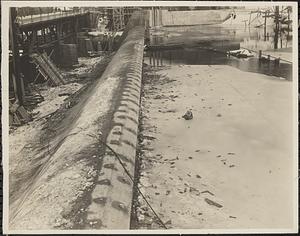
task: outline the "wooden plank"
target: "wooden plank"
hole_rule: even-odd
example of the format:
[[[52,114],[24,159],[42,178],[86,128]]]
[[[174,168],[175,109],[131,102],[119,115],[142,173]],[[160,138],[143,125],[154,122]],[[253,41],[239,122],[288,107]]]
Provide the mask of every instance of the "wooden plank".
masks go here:
[[[23,106],[19,106],[17,110],[17,111],[25,121],[26,122],[28,122],[32,120],[32,118],[29,114],[25,109]]]
[[[54,64],[51,60],[47,55],[48,54],[43,54],[41,55],[44,60],[48,66],[52,69],[53,72],[56,76],[58,80],[58,82],[59,80],[61,84],[65,84],[65,82],[63,76],[62,76],[60,71],[59,70]]]
[[[43,56],[38,54],[34,54],[32,57],[34,58],[36,64],[40,66],[39,67],[41,73],[44,77],[48,77],[54,84],[55,85],[59,85],[64,83],[64,81],[63,83],[59,77],[58,77],[53,68],[54,68],[54,66],[50,61],[49,63],[49,59],[44,57]]]

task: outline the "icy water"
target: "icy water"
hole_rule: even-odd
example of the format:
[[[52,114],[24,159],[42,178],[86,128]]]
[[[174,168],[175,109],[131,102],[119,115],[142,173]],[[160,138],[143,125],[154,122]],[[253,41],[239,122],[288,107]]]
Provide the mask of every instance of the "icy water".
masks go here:
[[[141,109],[141,132],[140,173],[139,184],[153,207],[170,229],[249,229],[255,231],[259,229],[275,229],[292,227],[293,219],[292,169],[293,165],[292,142],[292,85],[291,81],[272,79],[267,75],[246,72],[226,65],[171,65],[173,66],[153,67],[147,65],[144,69],[144,84]],[[138,214],[140,228],[155,229],[159,227],[145,204],[141,199]],[[187,121],[182,117],[188,109],[192,110],[193,118]]]
[[[228,57],[225,53],[216,52],[209,50],[200,49],[194,48],[184,48],[182,49],[168,50],[152,51],[147,53],[148,59],[147,57],[146,62],[152,65],[175,65],[179,64],[192,65],[229,65],[233,67],[237,68],[243,71],[258,73],[273,76],[280,77],[288,80],[292,80],[292,65],[287,63],[281,63],[277,67],[273,61],[260,61],[256,58],[239,59],[232,56]]]
[[[152,50],[147,52],[148,59],[148,63],[154,65],[174,65],[178,64],[193,65],[229,65],[243,71],[259,73],[283,78],[288,80],[292,80],[292,64],[282,61],[280,62],[279,67],[275,65],[274,60],[269,61],[265,60],[260,62],[257,57],[244,59],[240,58],[230,57],[226,56],[226,51],[246,48],[258,52],[258,50],[267,51],[274,50],[275,47],[280,51],[291,48],[292,41],[291,32],[286,30],[279,32],[275,32],[274,27],[270,24],[265,30],[263,27],[257,28],[246,27],[243,25],[222,25],[212,26],[206,25],[182,27],[163,27],[150,31],[149,36],[149,45],[179,45],[178,49],[161,49],[154,51]]]

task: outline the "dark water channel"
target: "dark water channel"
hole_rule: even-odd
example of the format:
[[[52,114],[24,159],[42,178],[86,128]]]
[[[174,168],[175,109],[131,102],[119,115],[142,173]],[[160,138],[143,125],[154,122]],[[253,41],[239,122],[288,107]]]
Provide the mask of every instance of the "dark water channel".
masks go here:
[[[272,19],[266,28],[261,27],[257,28],[253,27],[247,27],[242,24],[238,25],[201,25],[189,27],[184,26],[176,27],[162,27],[153,31],[149,32],[149,41],[147,44],[151,46],[147,52],[146,62],[153,65],[172,65],[176,64],[199,65],[228,65],[244,71],[264,74],[272,76],[281,77],[288,80],[292,80],[292,63],[288,63],[283,60],[278,64],[272,60],[258,60],[257,53],[254,53],[255,57],[243,58],[229,57],[226,53],[227,51],[245,48],[258,52],[259,50],[266,51],[271,51],[275,49],[288,51],[292,46],[292,32],[281,29],[276,31]],[[169,45],[177,45],[177,47],[167,47]],[[158,48],[152,46],[159,46]]]
[[[237,58],[232,56],[228,56],[226,53],[213,51],[213,50],[202,49],[190,47],[191,48],[181,48],[166,50],[152,50],[147,52],[146,62],[154,66],[186,64],[187,65],[227,65],[232,66],[244,71],[251,72],[259,73],[272,76],[280,77],[284,78],[288,80],[292,80],[292,64],[284,63],[276,64],[273,60],[269,61],[265,60],[258,60],[258,58]]]

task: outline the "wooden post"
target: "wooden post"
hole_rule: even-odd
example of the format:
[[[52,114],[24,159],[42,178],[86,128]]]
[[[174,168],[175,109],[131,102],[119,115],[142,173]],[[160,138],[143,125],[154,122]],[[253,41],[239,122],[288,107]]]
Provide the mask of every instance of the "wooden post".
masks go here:
[[[155,25],[155,16],[154,7],[152,7],[152,27],[156,26]]]
[[[279,6],[275,6],[275,28],[274,43],[274,49],[278,49],[278,44],[279,28]]]
[[[59,21],[56,25],[56,36],[59,43],[60,43],[61,37],[62,26],[60,22]]]
[[[20,66],[19,52],[17,38],[16,33],[16,29],[15,20],[17,15],[16,8],[12,7],[10,9],[10,22],[9,20],[10,25],[9,29],[10,37],[11,50],[13,55],[12,59],[13,61],[13,72],[14,76],[12,77],[14,82],[15,96],[18,103],[22,106],[24,102],[24,94],[21,89],[25,86],[22,83],[19,66]]]
[[[44,27],[41,31],[42,35],[43,43],[47,43],[46,34],[45,29]]]
[[[155,19],[156,15],[155,12],[155,10],[156,12],[155,7],[153,7],[153,26],[155,27],[156,24]]]
[[[159,9],[159,26],[162,26],[162,11],[160,6]]]
[[[266,25],[267,17],[267,13],[265,10],[265,14],[264,25],[264,41],[266,41]]]
[[[79,26],[78,21],[78,17],[75,16],[74,32],[75,36],[74,34],[75,40],[75,42],[74,40],[75,44],[78,44],[78,40],[77,36],[78,32],[78,24]]]
[[[259,56],[258,54],[259,60],[261,60],[262,56],[262,50],[259,50]]]
[[[163,54],[164,53],[160,52],[160,63],[162,67],[163,65]]]
[[[110,35],[108,37],[108,51],[112,51],[112,41],[113,37],[114,36]]]
[[[279,67],[280,63],[280,57],[279,57],[275,59],[274,62],[275,67]]]

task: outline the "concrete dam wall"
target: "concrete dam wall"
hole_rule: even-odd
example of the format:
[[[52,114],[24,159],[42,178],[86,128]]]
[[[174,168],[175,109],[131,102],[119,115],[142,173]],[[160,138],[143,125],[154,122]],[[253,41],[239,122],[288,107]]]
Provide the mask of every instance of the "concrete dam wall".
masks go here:
[[[150,10],[149,18],[149,24],[152,28],[152,26],[178,26],[197,25],[206,24],[204,25],[213,24],[219,24],[225,21],[230,18],[230,14],[231,14],[230,10],[207,10],[179,11],[175,11],[161,10],[155,9],[157,10]]]

